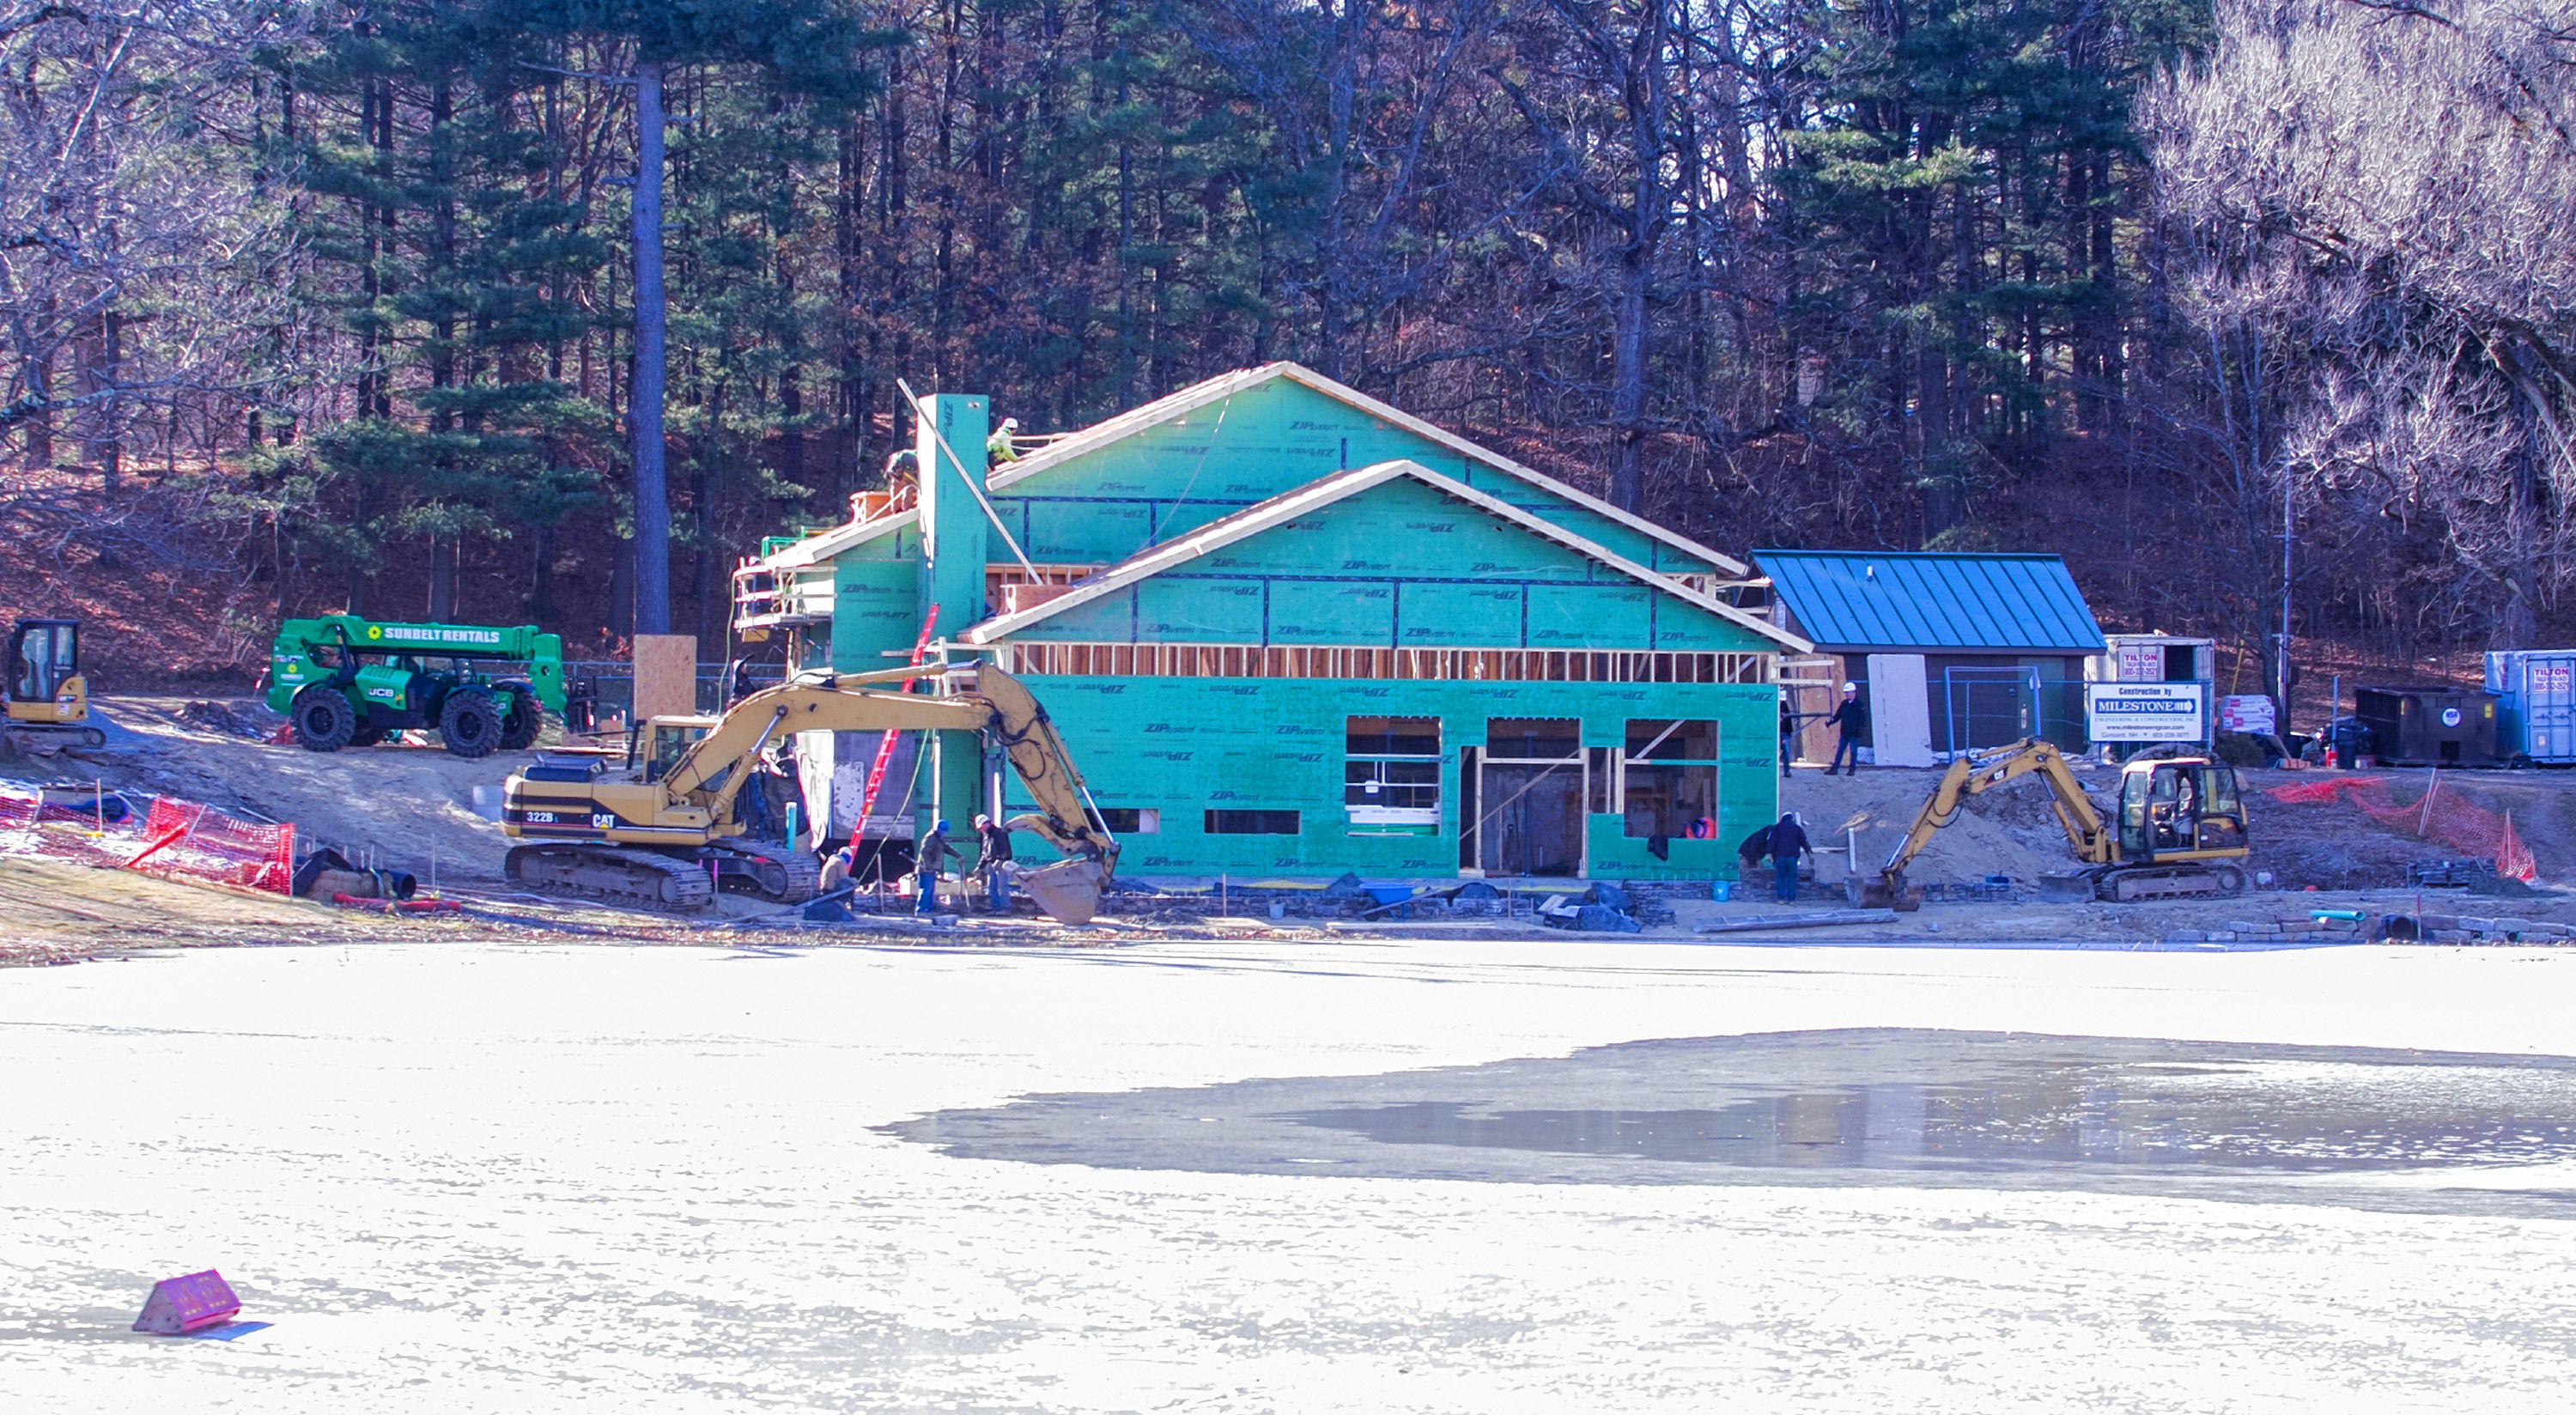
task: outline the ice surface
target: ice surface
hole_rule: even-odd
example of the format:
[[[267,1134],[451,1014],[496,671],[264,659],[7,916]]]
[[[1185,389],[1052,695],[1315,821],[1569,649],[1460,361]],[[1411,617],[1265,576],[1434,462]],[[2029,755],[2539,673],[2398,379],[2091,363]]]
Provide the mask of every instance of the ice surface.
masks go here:
[[[955,1158],[871,1128],[1016,1097],[1466,1065],[1642,1039],[1833,1027],[1935,1028],[2576,1055],[2576,953],[2387,949],[2224,956],[1741,949],[1584,941],[1503,945],[1173,945],[1065,953],[446,946],[208,951],[0,975],[0,1411],[962,1410],[1845,1411],[2565,1410],[2576,1376],[2576,1225],[2565,1220],[2021,1189],[1557,1184],[1137,1170]],[[153,1339],[124,1331],[157,1276],[219,1267],[266,1330],[228,1344]]]

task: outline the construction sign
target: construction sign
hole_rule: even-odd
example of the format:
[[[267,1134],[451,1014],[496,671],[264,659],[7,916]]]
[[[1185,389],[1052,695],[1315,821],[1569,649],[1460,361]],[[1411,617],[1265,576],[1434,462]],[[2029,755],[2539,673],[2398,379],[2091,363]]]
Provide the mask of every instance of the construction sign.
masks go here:
[[[2094,742],[2146,743],[2199,742],[2206,739],[2206,717],[2201,685],[2194,683],[2138,682],[2096,682],[2087,685],[2087,737]]]

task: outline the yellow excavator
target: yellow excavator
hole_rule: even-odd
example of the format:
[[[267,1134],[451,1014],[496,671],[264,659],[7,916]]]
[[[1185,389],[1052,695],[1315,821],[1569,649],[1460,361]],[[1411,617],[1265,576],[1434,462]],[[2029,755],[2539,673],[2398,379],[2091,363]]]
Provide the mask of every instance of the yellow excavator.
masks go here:
[[[1960,754],[1952,762],[1878,876],[1859,881],[1856,902],[1866,907],[1919,908],[1922,894],[1907,887],[1905,869],[1968,798],[2034,773],[2050,787],[2053,809],[2084,869],[2042,876],[2043,898],[2126,901],[2194,894],[2236,894],[2245,888],[2244,862],[2251,850],[2242,794],[2233,767],[2203,756],[2169,756],[2132,759],[2122,767],[2115,830],[2105,822],[2057,746],[2035,737],[1981,753]]]
[[[813,731],[949,730],[985,733],[998,744],[1040,810],[1008,820],[1010,829],[1033,831],[1066,858],[1017,880],[1042,909],[1063,923],[1085,923],[1093,916],[1115,867],[1120,845],[1100,824],[1066,746],[1038,702],[1020,681],[989,665],[942,671],[938,696],[899,692],[903,680],[925,676],[918,667],[852,675],[806,675],[746,697],[718,718],[658,718],[638,729],[644,739],[625,778],[608,780],[599,764],[539,761],[507,777],[501,818],[506,835],[533,842],[512,848],[504,861],[507,877],[543,892],[581,895],[669,910],[706,908],[718,887],[783,904],[812,897],[819,872],[809,858],[768,854],[744,841],[734,802],[768,746],[786,734]]]
[[[8,640],[5,687],[0,687],[0,728],[30,739],[87,747],[104,746],[105,732],[91,723],[86,680],[79,668],[79,622],[66,619],[24,619],[15,623]]]

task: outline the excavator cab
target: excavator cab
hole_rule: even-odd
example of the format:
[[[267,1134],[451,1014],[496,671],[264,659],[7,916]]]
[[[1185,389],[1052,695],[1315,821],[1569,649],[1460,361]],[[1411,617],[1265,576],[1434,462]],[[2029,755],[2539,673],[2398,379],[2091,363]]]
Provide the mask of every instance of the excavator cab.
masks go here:
[[[639,769],[639,781],[657,782],[667,775],[690,750],[716,727],[720,719],[713,716],[664,716],[651,719],[630,729],[629,761]]]
[[[10,634],[6,669],[5,722],[11,729],[77,735],[85,746],[104,745],[104,733],[88,724],[87,684],[79,669],[78,621],[62,619],[19,620]]]
[[[2238,781],[2232,766],[2204,758],[2164,758],[2135,760],[2124,766],[2120,787],[2118,821],[2119,854],[2123,863],[2137,864],[2238,858],[2247,853],[2246,817]]]

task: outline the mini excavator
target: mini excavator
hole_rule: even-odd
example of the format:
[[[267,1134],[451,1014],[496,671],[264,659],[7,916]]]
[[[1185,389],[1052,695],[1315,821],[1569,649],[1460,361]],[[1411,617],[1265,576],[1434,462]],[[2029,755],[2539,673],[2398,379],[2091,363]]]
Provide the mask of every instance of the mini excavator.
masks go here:
[[[5,679],[0,679],[0,731],[19,733],[23,739],[94,748],[105,745],[105,731],[90,722],[87,682],[79,667],[79,623],[69,619],[24,619],[13,625],[7,643]]]
[[[2206,757],[2179,756],[2135,758],[2122,768],[2116,830],[2107,825],[2055,744],[2035,738],[1979,753],[1963,753],[1954,759],[1878,876],[1857,882],[1857,904],[1910,911],[1920,906],[1920,892],[1907,889],[1904,871],[1940,828],[1952,821],[1964,799],[2035,772],[2048,784],[2055,813],[2084,869],[2043,876],[2040,882],[2044,899],[2125,901],[2193,894],[2236,894],[2246,887],[2242,862],[2251,854],[2245,809],[2234,768]]]
[[[819,871],[811,859],[767,854],[744,841],[735,799],[769,745],[787,734],[814,731],[948,730],[984,733],[998,745],[1040,809],[1008,820],[1010,829],[1032,831],[1067,858],[1018,878],[1018,885],[1061,923],[1083,923],[1094,917],[1120,849],[1090,808],[1083,782],[1047,714],[1020,681],[991,666],[968,666],[942,672],[938,696],[901,692],[902,681],[925,675],[919,667],[852,675],[809,674],[752,694],[718,718],[658,718],[638,729],[645,739],[626,778],[608,779],[598,764],[540,761],[512,774],[504,785],[502,823],[507,836],[531,842],[511,848],[504,863],[507,877],[543,892],[579,895],[673,911],[705,908],[718,887],[780,903],[798,903],[814,894]]]

